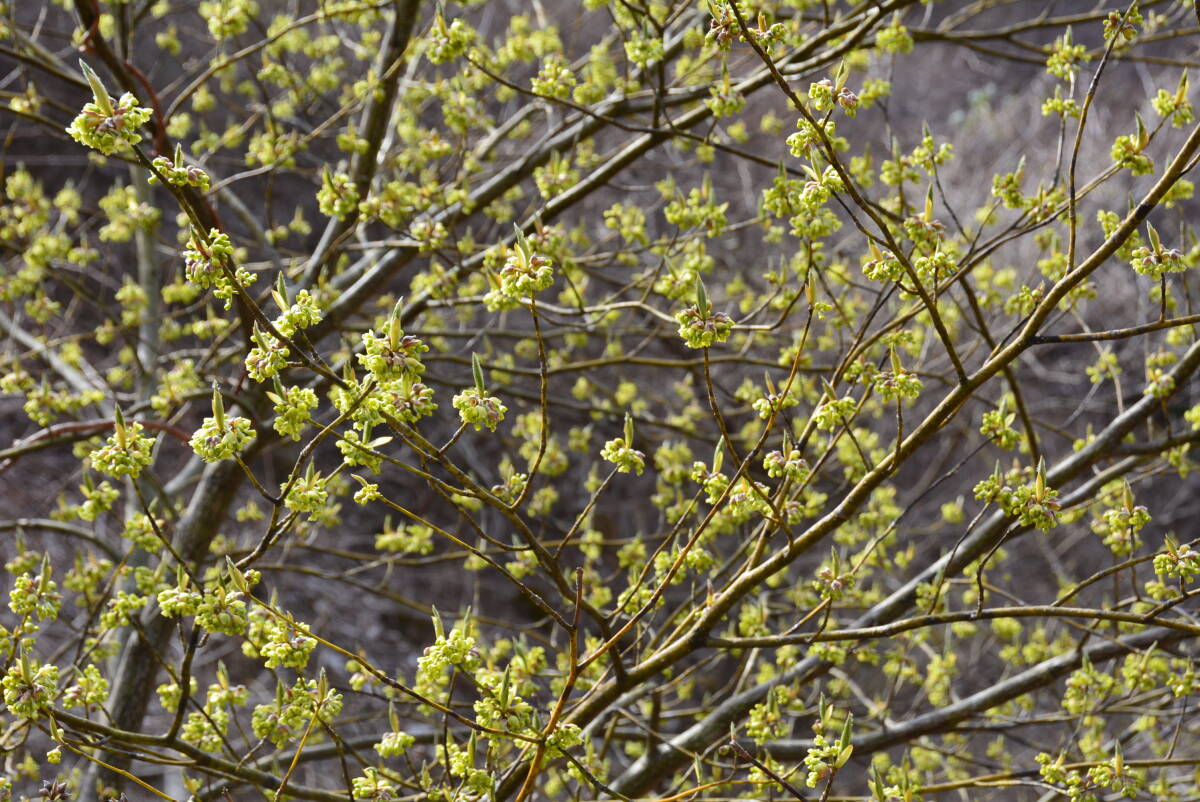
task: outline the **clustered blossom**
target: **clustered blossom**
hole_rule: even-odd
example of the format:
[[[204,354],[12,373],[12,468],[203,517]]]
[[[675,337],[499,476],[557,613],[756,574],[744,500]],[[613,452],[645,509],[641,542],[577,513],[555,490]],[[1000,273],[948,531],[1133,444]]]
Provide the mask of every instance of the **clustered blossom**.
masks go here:
[[[194,615],[202,600],[203,596],[201,592],[191,587],[190,578],[182,572],[177,579],[177,585],[162,589],[157,595],[157,600],[161,614],[165,617],[187,616]]]
[[[792,448],[785,453],[778,450],[771,451],[763,458],[763,466],[770,478],[778,478],[785,477],[794,482],[805,482],[811,473],[810,467],[797,449]]]
[[[601,457],[605,460],[614,464],[619,473],[633,473],[640,475],[643,471],[645,464],[645,453],[632,447],[634,436],[632,416],[626,415],[623,436],[609,440],[601,450]]]
[[[365,505],[373,501],[380,500],[382,497],[377,483],[368,483],[356,474],[354,478],[359,481],[361,486],[359,490],[355,492],[353,499],[356,504]]]
[[[188,241],[185,248],[185,274],[188,280],[204,288],[211,286],[221,272],[220,268],[223,263],[229,261],[233,254],[233,247],[228,235],[216,229],[211,229],[206,240],[194,234]]]
[[[503,419],[507,408],[498,397],[484,395],[477,388],[468,388],[455,395],[452,401],[454,408],[458,410],[463,423],[467,425],[473,425],[477,432],[485,427],[490,431],[494,431],[496,427]]]
[[[726,342],[733,329],[734,323],[731,317],[723,313],[715,311],[706,303],[703,308],[698,304],[693,304],[677,313],[675,317],[679,325],[678,332],[688,346],[692,348],[707,348],[716,343]]]
[[[315,409],[319,404],[315,391],[306,387],[293,386],[285,388],[280,387],[281,393],[267,393],[268,398],[272,401],[276,417],[273,423],[274,430],[282,436],[289,437],[296,442],[310,421],[310,410]]]
[[[9,609],[17,616],[33,616],[40,620],[52,620],[58,617],[63,597],[57,591],[57,585],[51,577],[51,570],[48,562],[44,562],[40,573],[36,578],[28,572],[16,576],[13,589],[9,592]]]
[[[185,164],[183,158],[182,149],[177,146],[174,159],[170,159],[165,156],[158,156],[151,162],[157,174],[152,172],[147,180],[150,185],[157,184],[160,176],[168,183],[174,186],[192,186],[205,193],[210,188],[210,179],[207,173],[198,166]]]
[[[1007,411],[1007,398],[1002,400],[997,409],[987,411],[983,413],[979,431],[996,445],[1005,450],[1010,450],[1016,446],[1021,436],[1012,426],[1016,416],[1015,412]]]
[[[230,590],[220,585],[207,589],[195,613],[195,622],[205,630],[230,635],[240,635],[245,632],[248,623],[246,602],[242,598],[243,594],[239,591]]]
[[[416,524],[411,524],[393,528],[390,518],[386,518],[384,524],[383,531],[375,535],[375,548],[382,551],[389,551],[407,554],[428,554],[432,552],[434,547],[432,539],[433,529],[427,526]]]
[[[723,52],[728,50],[734,40],[745,41],[745,32],[764,49],[769,51],[773,46],[783,41],[788,27],[779,22],[766,26],[763,16],[758,16],[757,27],[747,27],[744,34],[728,2],[718,0],[709,4],[710,11],[713,16],[704,40],[707,47],[715,47]]]
[[[540,95],[561,99],[568,97],[576,82],[575,77],[561,55],[553,54],[543,60],[539,73],[531,79],[531,87],[534,92]]]
[[[109,221],[99,231],[100,240],[108,242],[126,242],[132,239],[138,231],[151,231],[161,218],[161,212],[152,205],[141,200],[136,187],[116,185],[107,195],[100,199],[99,204]],[[119,293],[116,299],[134,308],[140,307],[144,302],[145,290],[136,284],[127,282]]]
[[[1033,484],[1024,484],[1013,487],[1010,482],[1019,481],[1021,471],[1017,470],[1006,476],[1001,474],[998,465],[992,476],[978,483],[974,489],[975,498],[980,501],[997,503],[1006,514],[1016,519],[1020,525],[1048,531],[1057,526],[1060,506],[1057,501],[1058,491],[1047,486],[1044,462],[1038,463]]]
[[[1200,573],[1200,554],[1190,544],[1176,545],[1169,540],[1166,544],[1166,551],[1156,556],[1153,562],[1155,572],[1158,576],[1174,578],[1186,583],[1192,582]]]
[[[434,64],[446,63],[464,54],[475,39],[475,32],[461,19],[455,19],[448,26],[440,11],[435,18],[434,24],[425,37],[425,55]]]
[[[1089,60],[1086,44],[1073,44],[1070,27],[1062,37],[1057,38],[1047,58],[1046,65],[1047,72],[1063,80],[1073,80],[1081,68],[1081,64]]]
[[[223,665],[218,665],[217,682],[208,686],[205,701],[201,709],[190,712],[180,730],[181,739],[206,752],[218,752],[225,743],[234,709],[245,705],[249,697],[249,691],[244,685],[231,683],[228,674]]]
[[[361,432],[353,429],[344,432],[336,442],[336,446],[343,456],[343,464],[350,467],[365,466],[377,475],[381,471],[382,456],[374,450],[392,440],[390,436],[371,439],[370,432],[372,425],[368,423],[360,424]],[[355,495],[355,501],[361,504],[378,497],[378,489],[376,485],[366,485]]]
[[[736,90],[731,83],[727,67],[723,66],[721,82],[710,87],[710,97],[705,100],[705,104],[717,119],[730,117],[741,111],[746,106],[746,99],[744,95]]]
[[[291,483],[287,482],[280,483],[280,492],[285,493],[284,502],[285,506],[294,512],[305,513],[315,513],[320,510],[328,498],[327,479],[318,472],[314,472],[311,461],[306,474]]]
[[[260,607],[256,607],[250,613],[248,630],[242,644],[242,653],[249,658],[261,658],[267,668],[287,667],[299,670],[304,669],[317,643],[316,639],[304,634],[306,627],[287,618],[282,619]]]
[[[685,198],[675,190],[675,196],[662,211],[667,221],[682,228],[703,230],[707,237],[715,237],[722,233],[727,225],[726,211],[730,203],[718,203],[714,196],[714,192],[710,175],[706,174],[699,187],[692,187]]]
[[[767,393],[751,402],[751,406],[758,414],[761,419],[766,420],[770,418],[772,414],[777,414],[783,410],[798,405],[798,400],[790,395],[782,395],[769,388]]]
[[[1134,550],[1143,544],[1138,533],[1153,520],[1149,511],[1144,505],[1135,505],[1132,489],[1127,481],[1122,483],[1120,503],[1110,507],[1102,512],[1099,519],[1092,522],[1092,531],[1103,538],[1104,543],[1117,557],[1126,557],[1132,554]],[[1109,500],[1114,497],[1110,493]]]
[[[39,710],[49,705],[55,692],[59,670],[54,664],[40,664],[23,654],[11,666],[0,684],[3,690],[4,703],[12,714],[27,718],[36,716]]]
[[[372,767],[366,767],[363,771],[363,776],[354,778],[351,783],[353,798],[371,800],[394,800],[397,789],[395,785],[379,774],[379,770]]]
[[[109,683],[101,674],[99,668],[93,664],[88,664],[76,678],[76,682],[65,690],[63,694],[63,703],[67,710],[82,706],[86,709],[94,709],[104,704],[108,697]]]
[[[290,337],[300,330],[316,325],[322,318],[322,311],[316,299],[306,290],[300,290],[293,301],[289,304],[285,295],[279,287],[271,294],[282,312],[273,322],[274,327],[285,337]]]
[[[1132,135],[1121,135],[1115,138],[1111,150],[1111,157],[1115,163],[1122,168],[1128,169],[1134,177],[1154,173],[1154,163],[1151,157],[1144,152],[1150,140],[1150,135],[1139,114],[1136,118],[1136,133]]]
[[[114,434],[107,440],[105,445],[89,454],[89,459],[95,469],[112,476],[126,475],[135,478],[153,461],[154,438],[143,435],[143,427],[141,423],[124,424],[119,415],[114,426]]]
[[[1138,26],[1144,24],[1144,20],[1136,4],[1126,13],[1116,10],[1110,12],[1104,21],[1103,26],[1104,37],[1106,41],[1114,38],[1118,39],[1131,40],[1136,36]]]
[[[870,247],[871,258],[863,263],[862,270],[865,276],[872,281],[887,282],[895,282],[903,278],[905,273],[903,263],[890,251],[882,251],[871,242]]]
[[[102,481],[99,485],[95,485],[85,476],[85,483],[79,488],[86,499],[78,510],[78,514],[81,519],[87,521],[95,520],[99,515],[109,510],[120,496],[120,491],[115,488],[107,481]]]
[[[354,213],[358,207],[360,196],[352,178],[346,173],[331,174],[327,169],[323,172],[322,187],[317,196],[319,210],[322,214],[340,219],[344,219]]]
[[[499,398],[488,395],[485,386],[482,366],[477,354],[472,354],[472,370],[474,381],[474,387],[466,389],[456,395],[452,402],[455,409],[459,411],[460,417],[464,425],[473,425],[477,432],[485,427],[494,432],[496,427],[503,419],[508,409]]]
[[[1072,802],[1092,802],[1098,798],[1096,793],[1111,790],[1121,797],[1133,798],[1139,796],[1139,789],[1146,786],[1146,773],[1144,769],[1133,769],[1125,765],[1118,741],[1115,753],[1109,760],[1095,764],[1085,773],[1075,769],[1069,769],[1064,766],[1066,756],[1061,752],[1056,760],[1044,752],[1037,755],[1035,759],[1040,766],[1040,775],[1045,782],[1063,789],[1065,797]]]
[[[255,0],[204,0],[199,5],[198,10],[202,18],[207,20],[209,31],[215,39],[219,40],[238,35],[245,32],[251,19],[257,15],[259,10]]]
[[[1165,89],[1159,89],[1156,96],[1151,102],[1154,109],[1162,117],[1169,118],[1173,127],[1179,127],[1187,125],[1195,121],[1195,114],[1188,97],[1190,87],[1186,70],[1182,75],[1176,90],[1173,94]]]
[[[853,416],[857,405],[853,397],[848,396],[837,399],[827,398],[814,410],[812,418],[814,424],[819,430],[830,431],[842,425],[846,425]]]
[[[214,417],[207,417],[200,428],[194,434],[189,443],[195,453],[207,462],[215,462],[231,457],[243,449],[255,437],[252,424],[248,419],[234,416],[226,418],[223,425]]]
[[[623,473],[631,472],[640,475],[644,468],[644,453],[631,447],[624,438],[615,438],[608,441],[601,450],[601,457],[616,466],[618,472]]]
[[[394,757],[404,754],[415,742],[415,737],[403,731],[395,731],[384,734],[379,742],[375,744],[374,748],[382,758]]]
[[[835,104],[841,107],[848,117],[855,117],[861,104],[860,97],[844,85],[846,72],[843,70],[836,85],[827,78],[810,84],[808,95],[816,111],[826,111],[833,108]]]
[[[912,373],[902,369],[890,372],[884,371],[878,373],[874,376],[873,385],[874,389],[885,401],[906,400],[911,400],[918,397],[923,387],[922,381]]]
[[[829,713],[822,698],[818,715],[813,725],[813,744],[807,751],[804,762],[808,771],[805,780],[806,787],[813,788],[827,780],[847,763],[853,751],[850,738],[853,716],[847,713],[839,736],[835,740],[825,733],[825,729],[828,725]]]
[[[880,30],[876,37],[876,45],[882,52],[905,54],[911,52],[914,46],[914,41],[911,34],[901,21],[901,15],[898,11],[894,16],[890,25]]]
[[[1136,248],[1133,252],[1131,258],[1131,265],[1136,272],[1157,280],[1170,273],[1185,272],[1188,268],[1188,264],[1180,250],[1165,248],[1162,244],[1159,236],[1153,226],[1147,225],[1147,231],[1150,245]]]
[[[77,142],[107,155],[128,150],[143,139],[137,130],[152,118],[152,110],[138,106],[136,97],[130,93],[123,94],[115,105],[97,75],[82,61],[81,68],[93,91],[93,102],[87,104],[66,130]]]
[[[517,242],[499,272],[499,286],[485,295],[485,302],[489,309],[500,309],[518,303],[540,291],[548,288],[553,284],[554,274],[551,259],[534,253],[531,246],[522,233],[518,231]]]
[[[278,682],[274,702],[257,705],[252,714],[252,730],[257,737],[266,739],[279,748],[301,736],[315,715],[323,722],[332,722],[342,710],[342,695],[328,689],[321,695],[318,680],[300,678],[289,688]]]
[[[206,417],[201,426],[193,435],[189,442],[194,452],[207,462],[215,462],[231,457],[241,451],[255,436],[251,421],[243,417],[225,415],[221,394],[214,388],[212,407],[214,413],[213,417]]]
[[[425,371],[419,356],[429,350],[428,346],[415,336],[405,334],[400,327],[398,309],[391,319],[386,333],[382,336],[376,334],[372,331],[364,332],[361,339],[366,353],[359,354],[357,358],[360,364],[382,383],[404,378],[417,378]]]
[[[748,716],[745,728],[746,734],[758,744],[763,744],[771,740],[786,737],[790,732],[794,716],[785,708],[791,697],[787,687],[780,685],[771,689],[764,701],[753,706]]]
[[[255,344],[248,353],[244,361],[245,368],[250,378],[256,381],[264,381],[275,376],[287,366],[290,350],[284,343],[270,334],[262,330],[256,325],[251,338]]]
[[[243,267],[237,267],[231,279],[224,269],[232,259],[234,251],[229,236],[215,228],[209,231],[207,237],[200,236],[197,232],[193,232],[185,247],[185,278],[202,289],[212,288],[215,296],[224,300],[226,309],[230,308],[237,286],[246,287],[256,281],[256,276]]]
[[[434,614],[435,642],[426,648],[418,659],[417,678],[418,687],[430,689],[444,686],[449,680],[445,670],[452,667],[457,667],[471,674],[479,665],[479,658],[475,650],[475,639],[466,632],[466,622],[460,622],[447,635],[438,616]]]
[[[476,723],[484,727],[506,726],[510,732],[523,732],[532,726],[534,707],[514,692],[512,678],[512,664],[501,676],[496,672],[482,673],[479,680],[482,695],[473,705]]]

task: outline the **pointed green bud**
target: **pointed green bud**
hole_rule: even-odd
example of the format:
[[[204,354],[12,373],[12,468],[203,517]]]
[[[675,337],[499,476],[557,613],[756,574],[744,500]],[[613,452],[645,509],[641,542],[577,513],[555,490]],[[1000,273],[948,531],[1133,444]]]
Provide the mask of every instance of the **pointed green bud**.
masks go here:
[[[281,269],[277,276],[276,285],[273,292],[275,301],[281,311],[285,311],[290,307],[289,295],[287,289],[286,277]]]
[[[80,59],[80,67],[93,93],[94,101],[103,114],[109,117],[113,116],[114,110],[111,98],[98,75],[88,66],[86,62]]]
[[[514,224],[514,229],[516,237],[516,244],[521,257],[523,266],[528,266],[528,262],[532,255],[532,250],[524,233],[520,226]]]
[[[505,711],[509,708],[511,686],[511,663],[506,666],[498,699],[501,709]]]
[[[394,349],[399,347],[400,337],[402,333],[401,322],[401,309],[404,297],[400,297],[395,305],[389,319],[388,328],[388,341],[390,346]]]
[[[850,744],[851,732],[853,720],[853,713],[848,713],[842,728],[839,739],[839,745],[842,749],[851,748]],[[839,768],[843,765],[845,761],[840,761],[837,766]]]
[[[230,557],[226,556],[225,567],[226,572],[235,588],[241,592],[248,595],[250,591],[248,583],[243,573],[235,564]]]
[[[844,59],[840,64],[836,74],[835,83],[835,93],[841,91],[845,86],[848,80],[849,74],[849,69]]]
[[[472,353],[472,373],[476,389],[482,397],[485,393],[485,384],[483,371],[479,357],[477,353]]]
[[[1162,246],[1161,239],[1158,233],[1151,223],[1147,222],[1146,225],[1148,238],[1150,241],[1152,249],[1156,255],[1162,255]]]
[[[117,443],[119,447],[123,450],[127,448],[125,421],[119,405],[114,405],[114,426]]]
[[[212,399],[212,407],[213,415],[220,431],[225,431],[225,420],[223,400],[217,384],[214,380],[212,387],[213,394]]]
[[[388,710],[388,720],[391,731],[396,732],[400,730],[400,723],[398,715],[396,711],[394,701],[389,701]]]

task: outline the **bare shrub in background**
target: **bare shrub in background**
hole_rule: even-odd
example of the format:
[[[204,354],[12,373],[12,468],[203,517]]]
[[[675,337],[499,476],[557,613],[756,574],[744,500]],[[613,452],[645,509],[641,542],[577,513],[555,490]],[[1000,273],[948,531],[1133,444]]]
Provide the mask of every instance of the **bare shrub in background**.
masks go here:
[[[5,139],[0,295],[4,557],[12,586],[0,633],[0,799],[765,799],[1187,799],[1196,789],[1196,590],[1195,373],[1200,363],[1191,277],[1200,249],[1187,217],[1200,145],[1187,74],[1200,30],[1192,2],[1148,0],[1139,4],[859,1],[438,3],[404,0],[133,2],[0,3]]]

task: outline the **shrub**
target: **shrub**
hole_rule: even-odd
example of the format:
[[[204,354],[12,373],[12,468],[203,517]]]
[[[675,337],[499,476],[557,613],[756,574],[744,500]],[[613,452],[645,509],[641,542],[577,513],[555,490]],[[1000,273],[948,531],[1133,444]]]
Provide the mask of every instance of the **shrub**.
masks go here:
[[[0,4],[9,140],[0,224],[6,496],[2,530],[11,589],[0,632],[2,799],[45,798],[497,799],[940,798],[1187,798],[1199,755],[1189,721],[1198,627],[1185,610],[1200,570],[1193,532],[1199,353],[1190,270],[1199,262],[1187,175],[1200,156],[1186,67],[1194,60],[1193,4],[1176,0],[1055,16],[1037,3],[804,0],[697,4],[210,0],[200,4],[67,1]]]

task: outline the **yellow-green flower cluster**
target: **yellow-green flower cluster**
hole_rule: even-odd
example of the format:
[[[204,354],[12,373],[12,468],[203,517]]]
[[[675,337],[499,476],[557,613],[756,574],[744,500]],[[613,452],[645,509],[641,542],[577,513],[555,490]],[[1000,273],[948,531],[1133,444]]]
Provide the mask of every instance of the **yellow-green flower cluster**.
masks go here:
[[[3,690],[4,703],[13,715],[29,718],[36,716],[39,710],[49,706],[55,692],[59,672],[58,667],[52,664],[39,664],[23,653],[20,658],[11,665],[0,685]]]
[[[453,397],[453,407],[458,410],[462,421],[466,425],[471,425],[478,431],[485,427],[490,431],[495,431],[496,427],[504,418],[507,408],[499,398],[483,394],[476,388],[467,388]]]
[[[230,457],[242,450],[255,436],[251,421],[243,417],[225,415],[223,401],[219,392],[214,388],[212,405],[214,416],[205,418],[200,428],[193,435],[189,442],[194,452],[207,462],[216,462]]]
[[[137,130],[152,118],[151,110],[139,106],[135,96],[127,92],[114,103],[97,76],[87,65],[81,62],[81,67],[93,90],[93,102],[87,104],[66,130],[76,141],[105,155],[127,151],[140,142],[142,138]]]
[[[137,422],[125,424],[118,415],[114,428],[114,434],[108,438],[105,445],[89,454],[89,459],[95,469],[112,476],[121,476],[125,475],[136,478],[153,460],[154,438],[143,434],[143,425]]]

